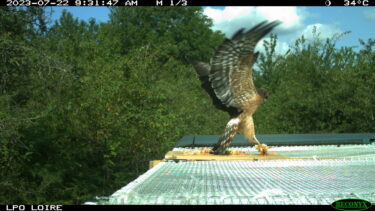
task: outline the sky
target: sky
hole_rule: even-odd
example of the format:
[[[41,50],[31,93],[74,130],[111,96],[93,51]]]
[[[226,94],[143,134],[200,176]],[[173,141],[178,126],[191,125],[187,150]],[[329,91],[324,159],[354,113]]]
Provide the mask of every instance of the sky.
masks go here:
[[[360,46],[358,39],[368,40],[370,38],[375,38],[375,7],[277,7],[268,6],[266,7],[252,7],[248,6],[244,7],[234,7],[229,6],[225,7],[204,7],[204,14],[213,20],[212,30],[221,30],[228,38],[237,30],[241,28],[249,29],[258,23],[265,20],[271,21],[278,20],[283,23],[273,30],[273,33],[277,34],[279,39],[276,48],[278,53],[284,53],[293,45],[294,41],[302,35],[307,39],[312,39],[312,30],[315,26],[320,33],[320,37],[324,39],[332,36],[337,33],[342,33],[348,31],[352,32],[342,37],[337,43],[337,47],[348,46]],[[73,16],[86,21],[93,17],[99,22],[105,22],[109,20],[109,8],[105,7],[53,7],[54,12],[52,16],[52,20],[57,20],[64,8],[73,14]],[[262,51],[262,44],[263,40],[261,40],[256,49]]]

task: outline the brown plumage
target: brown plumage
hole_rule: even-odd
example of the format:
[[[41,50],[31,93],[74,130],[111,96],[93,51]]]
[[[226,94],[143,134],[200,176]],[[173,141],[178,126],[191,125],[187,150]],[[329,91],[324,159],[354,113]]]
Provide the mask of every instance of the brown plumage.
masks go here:
[[[259,40],[271,31],[271,30],[282,22],[274,21],[270,23],[264,21],[245,32],[242,28],[234,34],[231,39],[225,39],[216,51],[211,61],[211,65],[201,62],[195,62],[193,63],[202,83],[202,87],[207,91],[216,107],[229,113],[232,119],[227,123],[225,131],[213,149],[215,154],[224,154],[226,149],[230,144],[236,134],[240,133],[244,135],[247,141],[258,144],[258,148],[262,149],[262,153],[266,153],[264,145],[262,146],[255,136],[253,117],[252,116],[262,102],[268,97],[266,90],[255,88],[252,76],[252,66],[255,62],[259,52],[254,53],[254,49]]]

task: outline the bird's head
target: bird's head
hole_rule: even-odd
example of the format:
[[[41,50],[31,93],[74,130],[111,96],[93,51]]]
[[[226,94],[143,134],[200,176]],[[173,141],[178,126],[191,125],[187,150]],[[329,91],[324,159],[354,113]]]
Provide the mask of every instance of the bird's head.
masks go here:
[[[260,89],[257,89],[258,96],[259,94],[262,98],[264,103],[266,101],[268,97],[268,93],[266,89],[262,88],[258,88]]]

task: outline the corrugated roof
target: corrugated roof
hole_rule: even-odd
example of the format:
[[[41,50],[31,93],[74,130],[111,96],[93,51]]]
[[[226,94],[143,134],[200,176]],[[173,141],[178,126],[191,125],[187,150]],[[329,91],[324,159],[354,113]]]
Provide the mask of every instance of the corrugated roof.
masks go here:
[[[276,146],[270,147],[269,152],[289,159],[272,160],[199,161],[167,160],[158,164],[134,181],[117,191],[106,200],[99,200],[98,204],[330,204],[336,200],[346,198],[360,198],[375,203],[375,144],[349,144],[345,145],[335,144],[336,145]],[[375,134],[364,134],[353,137],[349,135],[328,136],[321,134],[321,139],[332,141],[343,140],[361,140],[365,143],[371,143]],[[182,145],[193,146],[189,143],[190,137],[184,137],[172,151],[200,150],[197,146],[197,136],[194,136],[194,147],[178,147]],[[232,147],[228,150],[238,150],[248,153],[257,153],[256,148],[248,147]],[[293,137],[307,141],[309,137],[301,134]],[[290,140],[290,136],[280,135],[281,139],[285,138]],[[258,139],[267,143],[264,138],[259,135]],[[274,134],[268,136],[274,138]]]
[[[375,159],[368,160],[307,160],[271,161],[212,161],[170,162],[162,162],[139,178],[113,194],[108,201],[109,204],[185,204],[189,205],[200,204],[315,204],[330,204],[336,200],[346,198],[360,198],[375,203],[375,181],[373,175],[375,175]]]

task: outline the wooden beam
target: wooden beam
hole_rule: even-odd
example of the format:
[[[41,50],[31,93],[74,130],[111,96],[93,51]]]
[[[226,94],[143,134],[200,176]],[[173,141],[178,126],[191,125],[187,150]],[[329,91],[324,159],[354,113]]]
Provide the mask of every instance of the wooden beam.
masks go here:
[[[154,161],[149,161],[149,169],[153,168],[155,166],[161,162],[163,161],[161,160],[152,160]]]
[[[218,160],[222,161],[237,160],[250,160],[254,161],[259,160],[274,160],[291,159],[283,155],[280,155],[274,152],[270,152],[266,155],[262,155],[258,153],[246,153],[239,151],[232,151],[227,155],[218,155],[212,154],[208,151],[200,150],[202,151],[192,150],[188,150],[184,151],[170,151],[165,155],[165,159],[170,160]]]

